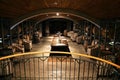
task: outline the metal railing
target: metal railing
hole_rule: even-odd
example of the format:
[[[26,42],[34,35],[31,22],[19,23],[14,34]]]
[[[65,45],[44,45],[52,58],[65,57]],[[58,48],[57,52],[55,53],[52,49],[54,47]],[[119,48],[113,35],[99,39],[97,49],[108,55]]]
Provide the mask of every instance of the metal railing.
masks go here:
[[[18,54],[2,57],[0,59],[0,80],[120,80],[120,76],[119,72],[120,66],[115,64],[110,61],[107,61],[100,58],[83,54],[78,53],[60,52],[30,52],[28,53]],[[47,53],[52,53],[58,54],[56,53],[64,54],[65,54],[65,55],[59,56],[45,56],[43,55]],[[73,58],[72,55],[78,56],[76,57],[78,58]],[[65,56],[67,55],[66,54],[70,54],[72,56]],[[37,54],[42,54],[41,56],[35,55]]]

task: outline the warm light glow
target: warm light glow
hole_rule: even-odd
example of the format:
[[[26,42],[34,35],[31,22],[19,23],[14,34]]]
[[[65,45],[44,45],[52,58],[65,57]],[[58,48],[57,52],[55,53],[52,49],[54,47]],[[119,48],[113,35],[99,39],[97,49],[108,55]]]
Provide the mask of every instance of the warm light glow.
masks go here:
[[[53,3],[56,5],[59,3],[55,2]]]
[[[69,14],[66,15],[69,16]]]
[[[56,13],[57,16],[59,16],[59,13]]]

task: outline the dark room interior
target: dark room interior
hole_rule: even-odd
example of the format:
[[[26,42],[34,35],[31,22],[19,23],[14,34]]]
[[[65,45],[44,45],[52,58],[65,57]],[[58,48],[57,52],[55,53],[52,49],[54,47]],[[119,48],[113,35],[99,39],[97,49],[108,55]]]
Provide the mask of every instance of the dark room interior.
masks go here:
[[[110,0],[23,0],[25,1],[19,0],[0,0],[0,80],[120,80],[120,0],[114,0],[116,1]]]

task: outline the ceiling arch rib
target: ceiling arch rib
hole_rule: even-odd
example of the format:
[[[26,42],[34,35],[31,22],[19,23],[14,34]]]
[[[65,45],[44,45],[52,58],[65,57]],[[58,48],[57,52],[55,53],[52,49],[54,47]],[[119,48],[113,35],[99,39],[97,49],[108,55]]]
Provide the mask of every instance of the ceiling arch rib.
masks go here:
[[[11,25],[10,31],[11,30],[16,26],[24,21],[34,17],[36,17],[40,15],[53,13],[57,13],[56,12],[69,14],[79,17],[88,21],[92,23],[98,27],[99,28],[100,28],[99,21],[98,20],[94,18],[79,11],[71,9],[67,9],[59,8],[60,9],[56,8],[53,8],[49,9],[42,9],[34,11],[32,11],[32,12],[22,16],[14,20],[16,21],[12,24],[14,25]]]
[[[78,23],[78,21],[73,19],[66,16],[48,16],[45,18],[43,18],[36,22],[35,25],[36,25],[45,20],[53,18],[61,18],[73,21],[76,23]]]

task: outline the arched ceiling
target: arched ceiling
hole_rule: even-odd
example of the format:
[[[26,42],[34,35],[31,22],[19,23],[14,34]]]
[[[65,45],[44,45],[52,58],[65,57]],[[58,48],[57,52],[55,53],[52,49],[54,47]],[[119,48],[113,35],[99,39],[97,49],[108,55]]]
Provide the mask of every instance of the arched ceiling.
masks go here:
[[[89,15],[90,16],[98,19],[113,18],[120,17],[120,0],[0,0],[0,16],[5,17],[15,18],[21,16],[25,14],[27,14],[35,10],[38,10],[48,8],[61,8],[70,9],[77,10],[84,13]]]
[[[10,29],[12,30],[15,26],[21,23],[26,20],[33,18],[36,19],[36,17],[40,17],[41,20],[43,18],[39,16],[47,16],[48,14],[49,18],[51,16],[52,17],[54,15],[59,18],[59,16],[67,17],[65,16],[69,15],[69,18],[72,19],[74,18],[72,17],[79,18],[80,21],[81,18],[86,20],[92,23],[98,27],[100,28],[99,21],[99,20],[92,17],[88,15],[86,15],[86,14],[81,12],[77,10],[61,8],[49,8],[47,9],[42,9],[30,12],[29,14],[24,14],[23,16],[19,17],[15,20],[14,21],[14,22]],[[59,13],[59,15],[56,14]]]
[[[48,16],[52,18],[55,14],[55,13],[52,14],[51,12],[55,10],[55,11],[60,10],[60,12],[62,12],[60,16],[64,17],[68,16],[67,17],[72,20],[78,21],[82,19],[85,19],[91,22],[99,27],[98,20],[100,19],[104,19],[119,18],[120,16],[120,0],[88,0],[0,0],[0,17],[11,18],[14,20],[12,21],[16,21],[11,27],[11,29],[15,27],[17,25],[23,21],[24,21],[31,18],[34,20],[39,21],[44,19],[45,18],[47,19]],[[41,15],[34,16],[37,14],[34,12],[39,12],[40,14]],[[50,9],[50,11],[48,10],[46,9]],[[76,16],[76,14],[78,15],[80,16]],[[65,14],[62,14],[64,13],[65,10]],[[45,13],[46,14],[41,14],[43,13]],[[70,14],[71,12],[72,14],[72,15]],[[53,8],[54,10],[52,10]],[[33,16],[32,14],[33,12]],[[75,12],[75,16],[74,14]],[[66,14],[67,13],[69,14]],[[30,17],[31,16],[33,17]]]

